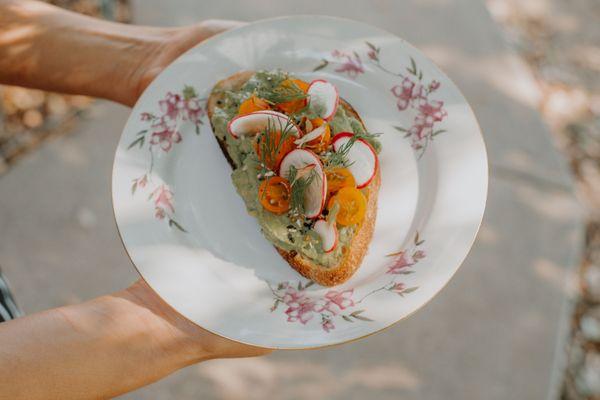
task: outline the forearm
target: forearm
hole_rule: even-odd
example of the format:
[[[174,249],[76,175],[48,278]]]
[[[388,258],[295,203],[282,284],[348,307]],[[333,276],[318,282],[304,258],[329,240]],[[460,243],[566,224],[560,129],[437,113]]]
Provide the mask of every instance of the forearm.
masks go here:
[[[133,94],[138,94],[141,77],[137,75],[141,71],[140,64],[154,56],[159,56],[166,37],[177,33],[174,29],[142,27],[115,23],[87,17],[39,2],[22,0],[0,0],[0,83],[30,87],[65,93],[81,94],[105,98],[130,105],[134,102]]]
[[[126,290],[78,305],[65,307],[14,320],[0,325],[0,397],[10,399],[25,399],[29,400],[55,398],[66,399],[109,398],[147,384],[189,364],[215,357],[224,357],[232,355],[219,346],[213,335],[196,327],[176,314],[168,312],[167,306],[151,293],[143,283],[139,283]]]

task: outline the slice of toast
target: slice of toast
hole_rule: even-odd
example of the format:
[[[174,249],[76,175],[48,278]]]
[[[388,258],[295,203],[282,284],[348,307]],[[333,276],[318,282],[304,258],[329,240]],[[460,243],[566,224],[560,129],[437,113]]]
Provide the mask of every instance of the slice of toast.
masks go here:
[[[346,251],[337,265],[326,267],[318,264],[294,251],[286,251],[275,246],[277,250],[286,261],[298,272],[305,277],[323,286],[333,286],[343,283],[351,277],[360,265],[366,253],[373,234],[377,211],[377,198],[381,180],[379,168],[375,176],[368,186],[362,189],[363,193],[367,199],[366,215],[363,222],[357,230]],[[240,89],[244,84],[254,73],[253,71],[242,71],[218,82],[213,89],[207,101],[207,112],[212,125],[212,116],[215,108],[223,96],[223,91],[234,91]],[[354,116],[365,128],[362,119],[350,104],[340,98],[340,107],[344,108],[346,112]],[[217,138],[223,152],[233,169],[237,167],[228,153],[225,141]]]

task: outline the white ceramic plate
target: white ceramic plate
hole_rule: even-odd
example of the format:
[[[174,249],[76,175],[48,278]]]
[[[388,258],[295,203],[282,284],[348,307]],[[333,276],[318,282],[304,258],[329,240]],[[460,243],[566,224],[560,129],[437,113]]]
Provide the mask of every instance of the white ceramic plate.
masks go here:
[[[244,343],[272,348],[312,348],[345,342],[372,334],[410,315],[432,299],[453,276],[471,248],[483,216],[487,194],[488,172],[485,146],[473,112],[455,85],[423,54],[399,38],[374,27],[349,20],[317,16],[299,16],[260,21],[212,38],[182,55],[153,82],[136,104],[124,129],[115,157],[112,188],[115,216],[124,245],[140,274],[167,303],[193,322],[217,334]],[[204,101],[215,82],[241,70],[282,68],[306,80],[323,77],[336,85],[341,96],[355,107],[371,132],[383,132],[380,159],[382,179],[374,237],[362,265],[348,283],[328,289],[308,282],[287,265],[260,233],[258,223],[247,213],[229,178],[231,171],[213,135],[204,110]]]

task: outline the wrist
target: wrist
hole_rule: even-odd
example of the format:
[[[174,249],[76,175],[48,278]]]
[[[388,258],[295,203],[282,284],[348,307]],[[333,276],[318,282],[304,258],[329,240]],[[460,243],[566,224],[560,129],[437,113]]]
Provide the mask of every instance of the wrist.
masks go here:
[[[244,344],[227,339],[212,333],[191,322],[174,310],[159,297],[144,281],[140,280],[122,292],[116,295],[127,299],[141,309],[135,311],[152,325],[154,330],[155,340],[176,359],[180,367],[207,360],[217,358],[250,357],[268,354],[272,350]]]
[[[170,63],[204,37],[203,22],[197,25],[173,28],[153,28],[137,26],[131,27],[139,39],[139,47],[136,60],[128,74],[128,81],[123,87],[123,96],[126,100],[119,102],[133,106],[137,100],[148,86]]]
[[[163,359],[172,361],[173,367],[178,368],[209,359],[221,357],[217,349],[208,347],[203,339],[203,330],[176,312],[167,304],[144,282],[140,280],[123,291],[109,296],[114,301],[122,302],[124,311],[132,326],[142,327],[145,333],[151,335],[152,341]]]
[[[130,74],[134,89],[129,90],[126,104],[133,105],[137,99],[160,72],[179,56],[194,46],[211,37],[226,30],[240,26],[242,23],[237,21],[215,20],[207,20],[193,25],[174,28],[154,28],[130,26],[132,32],[137,32],[135,36],[146,39],[140,49],[140,56],[135,70]]]
[[[154,28],[138,26],[126,26],[127,29],[122,30],[118,37],[111,36],[109,40],[113,42],[109,65],[114,79],[108,82],[98,82],[98,90],[103,93],[100,97],[106,98],[128,106],[133,106],[146,87],[163,68],[165,53],[169,46],[172,34],[178,29],[166,28]]]

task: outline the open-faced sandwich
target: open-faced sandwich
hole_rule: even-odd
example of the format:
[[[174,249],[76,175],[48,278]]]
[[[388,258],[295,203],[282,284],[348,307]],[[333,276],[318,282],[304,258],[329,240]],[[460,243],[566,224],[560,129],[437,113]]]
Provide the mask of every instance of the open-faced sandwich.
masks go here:
[[[375,135],[369,133],[360,117],[350,104],[340,98],[336,86],[324,80],[303,81],[281,71],[271,71],[243,71],[218,82],[213,89],[208,100],[208,113],[214,133],[226,157],[233,168],[232,179],[250,214],[256,217],[264,235],[290,265],[302,275],[322,285],[331,286],[344,282],[356,271],[365,255],[372,236],[375,223],[380,176],[377,155],[381,146]]]

